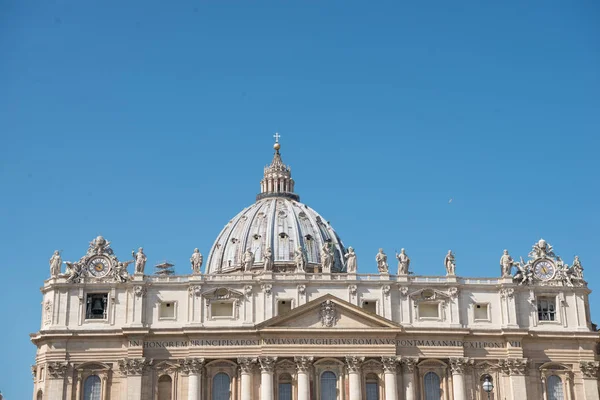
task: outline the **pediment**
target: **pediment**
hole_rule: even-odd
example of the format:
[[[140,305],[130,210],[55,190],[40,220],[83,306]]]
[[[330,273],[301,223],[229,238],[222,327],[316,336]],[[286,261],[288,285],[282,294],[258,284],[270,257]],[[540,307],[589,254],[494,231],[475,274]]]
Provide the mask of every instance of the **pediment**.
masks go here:
[[[390,328],[398,329],[399,325],[387,319],[367,311],[330,294],[327,294],[292,310],[285,315],[272,318],[261,323],[256,327],[260,329],[275,328],[341,329]]]
[[[451,294],[437,289],[431,288],[425,288],[418,290],[411,293],[409,295],[413,300],[420,301],[430,301],[441,300],[446,301],[451,298]]]
[[[203,292],[202,295],[205,298],[209,300],[216,300],[237,299],[241,299],[244,295],[240,292],[229,288],[223,287],[220,287]]]

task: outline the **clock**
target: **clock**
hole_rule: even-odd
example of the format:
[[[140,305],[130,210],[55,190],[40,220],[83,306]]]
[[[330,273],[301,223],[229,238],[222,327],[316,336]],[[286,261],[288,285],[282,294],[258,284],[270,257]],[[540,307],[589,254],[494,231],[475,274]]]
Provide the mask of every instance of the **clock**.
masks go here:
[[[544,281],[547,281],[553,278],[556,272],[556,268],[552,262],[547,260],[542,260],[537,262],[534,266],[534,273],[537,278]]]
[[[110,267],[110,262],[104,257],[94,257],[88,261],[87,268],[88,271],[91,276],[99,278],[106,276],[108,274]]]

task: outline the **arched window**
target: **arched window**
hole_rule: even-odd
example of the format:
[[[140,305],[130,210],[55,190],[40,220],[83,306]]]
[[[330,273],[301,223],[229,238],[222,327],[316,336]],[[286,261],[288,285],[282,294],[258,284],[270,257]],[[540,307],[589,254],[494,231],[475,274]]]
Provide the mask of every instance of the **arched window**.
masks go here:
[[[372,373],[371,373],[366,376],[365,382],[366,380],[366,400],[379,400],[379,389],[378,378],[376,374]]]
[[[440,400],[441,398],[440,378],[433,372],[428,372],[424,377],[424,382],[425,400]]]
[[[550,375],[547,380],[547,386],[548,400],[564,400],[563,391],[563,385],[562,381],[559,377],[555,375]]]
[[[43,400],[43,393],[41,389],[37,392],[37,395],[36,400]]]
[[[321,375],[320,384],[320,400],[337,400],[337,379],[336,374],[330,371],[326,371]]]
[[[292,400],[292,377],[286,373],[279,376],[278,389],[278,400]]]
[[[172,400],[172,378],[168,375],[161,375],[158,380],[158,400]]]
[[[101,382],[100,378],[96,375],[91,375],[86,378],[84,385],[84,393],[83,400],[101,400]]]
[[[212,400],[230,400],[230,378],[227,374],[220,372],[213,377],[212,394]]]

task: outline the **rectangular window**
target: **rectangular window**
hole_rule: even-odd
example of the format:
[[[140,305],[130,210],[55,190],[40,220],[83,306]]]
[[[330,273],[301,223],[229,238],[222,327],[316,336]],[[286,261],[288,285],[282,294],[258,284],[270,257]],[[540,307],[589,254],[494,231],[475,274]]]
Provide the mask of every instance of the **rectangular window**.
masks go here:
[[[162,302],[160,303],[159,304],[159,318],[162,319],[175,319],[176,316],[175,311],[176,306],[175,302]]]
[[[538,321],[555,321],[556,313],[556,299],[553,297],[540,297],[537,302],[538,314]]]
[[[277,311],[277,315],[279,316],[284,315],[291,311],[291,300],[279,300],[278,302]]]
[[[233,303],[231,302],[212,302],[211,305],[211,317],[233,317]]]
[[[474,307],[474,320],[477,321],[489,321],[488,304],[475,304]]]
[[[362,308],[367,311],[372,313],[377,314],[377,301],[375,300],[364,300],[362,304]]]
[[[419,314],[419,318],[433,318],[438,319],[439,317],[439,307],[438,303],[422,303],[418,305]]]
[[[88,294],[86,300],[86,319],[107,319],[107,309],[108,293],[95,293],[93,294]]]
[[[278,400],[292,400],[292,384],[290,383],[279,383],[279,385]]]

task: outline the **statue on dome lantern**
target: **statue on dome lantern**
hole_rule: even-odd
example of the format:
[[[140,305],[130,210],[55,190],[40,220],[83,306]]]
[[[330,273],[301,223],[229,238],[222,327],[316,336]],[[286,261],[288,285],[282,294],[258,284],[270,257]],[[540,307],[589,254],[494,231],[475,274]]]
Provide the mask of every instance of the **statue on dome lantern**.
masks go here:
[[[57,249],[53,254],[49,261],[50,265],[50,273],[52,278],[55,278],[59,276],[61,271],[61,267],[62,261],[60,254],[60,253]]]
[[[190,259],[192,271],[193,271],[193,275],[197,275],[201,274],[201,269],[203,262],[203,257],[198,248],[195,248],[192,255]]]
[[[387,255],[384,253],[382,248],[380,248],[379,251],[376,256],[376,260],[379,273],[388,273]]]
[[[357,271],[357,259],[353,247],[348,247],[348,252],[343,256],[346,258],[347,262],[346,268],[348,273],[356,273]]]
[[[406,253],[404,248],[402,248],[400,254],[396,254],[396,257],[398,261],[398,275],[408,275],[409,271],[410,259]]]
[[[451,252],[453,251],[449,250],[445,258],[444,262],[447,273],[445,274],[448,276],[455,276],[455,270],[456,266],[455,261],[455,255]]]

